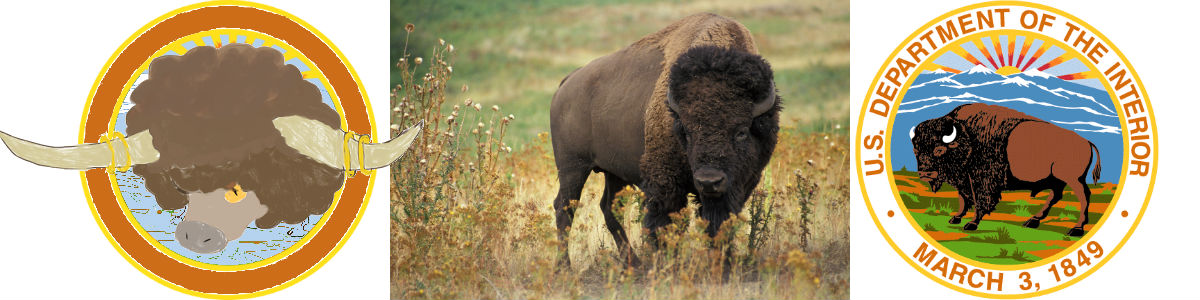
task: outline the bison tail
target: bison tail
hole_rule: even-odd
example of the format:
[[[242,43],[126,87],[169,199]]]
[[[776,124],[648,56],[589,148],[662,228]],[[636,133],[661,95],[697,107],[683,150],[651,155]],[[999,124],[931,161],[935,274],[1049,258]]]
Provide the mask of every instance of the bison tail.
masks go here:
[[[1097,183],[1100,177],[1101,167],[1100,155],[1098,149],[1093,143],[1089,142],[1092,151],[1096,152],[1095,153],[1096,160],[1094,168],[1093,167],[1092,177],[1094,184]]]

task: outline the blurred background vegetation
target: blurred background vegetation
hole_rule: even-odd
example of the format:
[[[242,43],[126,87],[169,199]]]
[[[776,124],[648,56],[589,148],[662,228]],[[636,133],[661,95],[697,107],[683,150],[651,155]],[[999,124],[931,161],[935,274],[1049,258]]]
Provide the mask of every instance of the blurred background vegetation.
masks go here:
[[[447,98],[461,101],[469,97],[477,103],[497,105],[520,117],[514,121],[509,135],[517,145],[549,130],[549,102],[560,80],[572,71],[601,56],[614,52],[683,17],[700,12],[711,12],[735,19],[750,29],[763,57],[771,63],[784,101],[783,126],[804,131],[843,131],[848,120],[849,40],[849,16],[848,1],[824,0],[806,1],[750,0],[734,1],[620,0],[579,1],[559,0],[510,1],[433,0],[401,0],[392,2],[391,58],[394,63],[407,51],[413,57],[429,57],[441,39],[456,46],[454,78],[447,85],[452,88]],[[410,22],[418,28],[409,37],[403,27]],[[399,84],[398,69],[393,69],[392,84]],[[469,85],[466,93],[459,87]]]

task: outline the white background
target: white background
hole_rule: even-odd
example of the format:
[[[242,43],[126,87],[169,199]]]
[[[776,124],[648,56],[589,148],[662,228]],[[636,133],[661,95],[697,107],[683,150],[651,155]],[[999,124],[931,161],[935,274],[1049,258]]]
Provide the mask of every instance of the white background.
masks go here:
[[[1195,259],[1195,213],[1200,207],[1195,197],[1195,159],[1192,138],[1197,137],[1194,112],[1199,107],[1195,93],[1188,93],[1196,86],[1194,70],[1199,66],[1192,51],[1196,45],[1194,10],[1179,6],[1180,2],[1156,1],[1037,1],[1066,12],[1093,26],[1124,53],[1144,84],[1157,121],[1159,162],[1156,183],[1147,211],[1132,237],[1106,264],[1086,278],[1064,289],[1042,297],[1057,299],[1095,298],[1128,299],[1155,298],[1195,298],[1195,268],[1200,266]],[[851,2],[851,126],[854,133],[865,92],[879,68],[904,39],[926,23],[947,12],[977,2],[973,1],[874,1],[856,0]],[[851,296],[856,299],[881,298],[947,298],[960,299],[973,297],[948,288],[928,278],[905,262],[884,239],[865,208],[856,175],[851,175]]]
[[[0,94],[0,130],[48,145],[75,145],[84,106],[92,84],[108,59],[126,39],[154,18],[197,1],[140,1],[59,3],[55,1],[10,1],[0,7]],[[192,298],[146,277],[117,252],[97,225],[83,194],[79,172],[39,167],[19,159],[5,149],[0,151],[0,252],[0,299],[22,299],[38,297],[65,298]],[[346,4],[335,1],[262,1],[269,5],[287,11],[314,26],[342,51],[363,82],[374,109],[378,133],[387,133],[389,8],[386,1]],[[346,245],[319,270],[293,286],[269,295],[263,299],[332,298],[388,298],[388,181],[376,180],[367,211]],[[380,178],[388,178],[386,168],[377,173]]]

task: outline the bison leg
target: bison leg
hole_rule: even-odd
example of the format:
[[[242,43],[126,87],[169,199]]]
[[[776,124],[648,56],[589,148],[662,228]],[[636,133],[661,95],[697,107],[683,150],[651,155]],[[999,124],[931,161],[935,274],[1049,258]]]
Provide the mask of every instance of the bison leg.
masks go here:
[[[590,167],[569,167],[567,168],[559,168],[558,176],[560,185],[558,194],[554,202],[554,206],[556,218],[556,223],[558,231],[559,246],[561,254],[558,265],[562,267],[570,267],[570,262],[568,248],[569,229],[572,225],[573,218],[575,214],[575,206],[570,202],[577,201],[580,197],[581,191],[585,183],[590,171]]]
[[[975,207],[975,216],[971,221],[965,224],[963,229],[967,231],[972,231],[977,229],[984,216],[992,211],[996,202],[998,202],[1001,196],[1001,190],[998,188],[987,188],[979,192],[984,194],[984,198],[972,199]]]
[[[1046,202],[1038,213],[1030,217],[1024,224],[1025,227],[1030,228],[1038,228],[1040,225],[1040,221],[1047,217],[1051,209],[1056,203],[1060,201],[1063,195],[1063,189],[1065,186],[1065,182],[1058,181],[1051,187],[1053,194],[1051,198]]]
[[[967,212],[970,207],[962,195],[960,193],[958,200],[959,211],[954,214],[949,221],[949,224],[957,224],[961,223],[961,219]]]
[[[605,220],[606,226],[613,238],[622,256],[630,266],[639,266],[640,262],[629,243],[625,230],[619,221],[612,212],[612,206],[616,193],[629,184],[611,174],[605,172],[605,187],[603,195],[600,202],[600,206]]]
[[[1083,236],[1085,232],[1084,227],[1088,222],[1088,213],[1090,198],[1090,190],[1085,183],[1085,179],[1082,175],[1077,181],[1072,181],[1069,185],[1078,199],[1079,203],[1080,216],[1076,226],[1068,230],[1067,234],[1070,236]]]
[[[646,209],[646,213],[643,219],[643,227],[648,231],[646,242],[657,251],[658,247],[658,229],[671,223],[670,214],[678,212],[686,206],[687,201],[686,194],[679,188],[675,186],[660,186],[647,183],[643,183],[643,191],[646,196],[645,205]]]

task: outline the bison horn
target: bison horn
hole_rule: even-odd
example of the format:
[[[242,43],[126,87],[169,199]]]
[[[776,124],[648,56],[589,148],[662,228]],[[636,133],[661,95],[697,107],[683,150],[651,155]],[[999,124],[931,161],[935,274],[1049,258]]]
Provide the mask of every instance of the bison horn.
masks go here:
[[[957,133],[956,126],[952,126],[952,132],[948,135],[942,137],[942,141],[945,143],[949,143],[954,141],[956,139]]]
[[[321,122],[298,116],[288,116],[274,119],[273,124],[285,139],[286,144],[295,149],[302,154],[331,167],[342,169],[357,170],[376,169],[386,166],[398,159],[407,151],[419,134],[423,126],[423,121],[403,131],[400,136],[383,143],[369,143],[363,141],[360,148],[360,142],[356,141],[357,137],[348,142],[345,140],[347,133],[339,129],[333,128]]]
[[[60,147],[47,146],[14,137],[4,132],[0,132],[0,138],[15,155],[27,161],[42,166],[74,170],[82,170],[105,167],[125,168],[140,164],[151,163],[159,159],[160,154],[153,146],[153,138],[149,131],[143,131],[127,138],[111,138],[104,142]]]
[[[769,88],[769,93],[766,98],[760,100],[755,103],[752,112],[752,117],[757,117],[762,114],[768,111],[775,106],[776,102],[776,94],[775,85],[773,81],[772,81]]]
[[[910,139],[914,139],[915,137],[915,127],[917,126],[913,126],[912,128],[911,126],[909,133]]]
[[[670,110],[674,112],[679,113],[679,108],[672,94],[668,89],[666,97],[667,99],[667,103]]]

